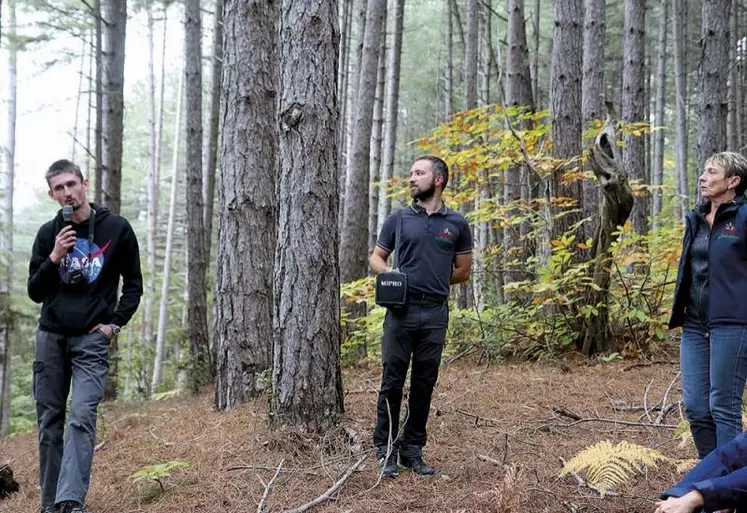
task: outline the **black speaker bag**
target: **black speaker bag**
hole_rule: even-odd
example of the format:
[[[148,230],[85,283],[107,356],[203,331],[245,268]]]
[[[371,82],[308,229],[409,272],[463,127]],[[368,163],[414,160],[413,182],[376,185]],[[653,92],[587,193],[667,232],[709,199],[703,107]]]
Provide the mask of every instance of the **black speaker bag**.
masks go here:
[[[376,276],[375,300],[378,305],[386,307],[401,306],[406,304],[407,280],[407,275],[396,270],[388,272],[380,273]]]
[[[394,270],[386,272],[380,273],[376,276],[375,299],[376,304],[389,308],[401,306],[405,305],[407,300],[407,275],[399,271],[399,251],[402,221],[402,208],[397,213],[397,219],[394,254]]]

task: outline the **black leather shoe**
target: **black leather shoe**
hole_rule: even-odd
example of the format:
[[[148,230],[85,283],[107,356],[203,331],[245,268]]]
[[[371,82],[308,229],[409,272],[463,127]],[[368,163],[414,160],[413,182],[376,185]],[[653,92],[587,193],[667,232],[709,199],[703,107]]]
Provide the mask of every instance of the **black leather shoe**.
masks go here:
[[[407,447],[400,450],[400,464],[404,467],[411,469],[415,473],[419,475],[437,475],[439,471],[425,463],[423,459],[422,454],[419,447],[415,448]]]
[[[383,477],[395,477],[399,475],[397,460],[397,451],[394,447],[387,458],[387,447],[379,447],[377,450],[380,472]]]

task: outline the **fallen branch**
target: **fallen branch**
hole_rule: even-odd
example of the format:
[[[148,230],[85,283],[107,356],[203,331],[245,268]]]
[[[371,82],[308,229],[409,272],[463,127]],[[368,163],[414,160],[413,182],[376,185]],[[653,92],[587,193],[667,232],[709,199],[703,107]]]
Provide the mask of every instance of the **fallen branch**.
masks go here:
[[[578,424],[588,422],[595,422],[616,424],[630,426],[658,428],[675,429],[679,426],[675,425],[665,424],[658,424],[639,422],[627,421],[615,419],[595,418],[582,418],[568,424],[561,424],[560,427],[571,427]]]
[[[339,490],[350,477],[370,455],[368,452],[367,454],[358,459],[355,463],[348,468],[339,480],[334,483],[326,492],[310,502],[295,509],[287,511],[283,513],[305,513],[323,502],[331,500],[332,496]]]
[[[647,362],[642,362],[634,363],[625,367],[620,370],[624,371],[628,371],[636,368],[643,367],[647,367],[655,365],[677,365],[680,363],[676,361],[660,360],[654,360]]]
[[[561,407],[556,407],[558,408],[553,408],[553,413],[575,420],[580,420],[583,418],[582,417],[566,409]]]
[[[257,513],[262,513],[265,504],[271,488],[274,483],[278,477],[285,461],[285,459],[282,459],[275,472],[273,476],[267,485],[264,485],[264,491],[260,501],[257,509]]]

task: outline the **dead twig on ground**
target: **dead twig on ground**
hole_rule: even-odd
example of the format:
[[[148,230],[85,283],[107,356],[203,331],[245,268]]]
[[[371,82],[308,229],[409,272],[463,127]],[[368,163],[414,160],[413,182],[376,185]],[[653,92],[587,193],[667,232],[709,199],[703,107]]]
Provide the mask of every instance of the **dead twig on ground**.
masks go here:
[[[655,365],[677,365],[680,363],[676,361],[660,360],[651,360],[653,361],[640,362],[634,363],[625,367],[621,369],[623,372],[628,371],[641,367],[647,367]]]
[[[370,455],[370,452],[359,458],[352,466],[351,464],[339,480],[334,483],[328,490],[315,499],[295,509],[286,511],[283,513],[305,513],[318,505],[326,501],[332,500],[332,496],[341,488],[350,477]]]
[[[653,419],[651,418],[649,410],[647,404],[647,398],[649,390],[653,383],[654,379],[653,377],[652,377],[649,382],[645,389],[643,397],[643,402],[644,412],[646,417],[649,421],[649,422],[653,423]]]
[[[555,414],[572,419],[573,420],[580,420],[583,418],[582,417],[566,409],[561,407],[557,407],[552,410]]]
[[[619,420],[617,419],[595,418],[581,418],[571,423],[556,425],[556,427],[572,427],[578,424],[590,422],[595,422],[616,424],[630,426],[657,428],[676,429],[678,425],[662,424],[658,424],[639,422]]]
[[[265,504],[269,494],[271,488],[278,477],[281,471],[283,465],[286,459],[282,459],[270,481],[266,485],[262,483],[264,487],[264,491],[257,508],[257,513],[262,513]]]
[[[674,384],[679,377],[681,372],[677,372],[676,376],[672,380],[667,388],[661,401],[662,407],[659,414],[655,420],[653,424],[661,424],[664,420],[669,411],[673,408],[674,405],[670,403],[667,403],[668,396]]]

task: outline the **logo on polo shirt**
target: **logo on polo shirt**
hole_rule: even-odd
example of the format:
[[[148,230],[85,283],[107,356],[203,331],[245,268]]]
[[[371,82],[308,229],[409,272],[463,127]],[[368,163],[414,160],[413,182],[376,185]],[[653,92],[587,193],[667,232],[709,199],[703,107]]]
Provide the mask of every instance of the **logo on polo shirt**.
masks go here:
[[[453,232],[447,227],[445,227],[438,235],[436,238],[438,241],[448,243],[450,244],[454,242],[453,241],[454,232]]]

